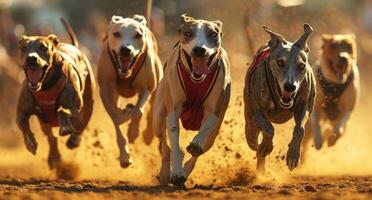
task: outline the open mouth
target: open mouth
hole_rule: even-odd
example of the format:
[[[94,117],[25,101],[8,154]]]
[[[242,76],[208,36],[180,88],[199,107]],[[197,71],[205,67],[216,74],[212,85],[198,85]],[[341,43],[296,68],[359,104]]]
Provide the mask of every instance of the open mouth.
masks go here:
[[[26,68],[26,70],[28,82],[29,87],[33,90],[40,90],[41,88],[42,83],[42,79],[44,75],[44,70],[40,67],[30,66]]]
[[[290,93],[283,91],[282,90],[282,94],[280,98],[280,106],[285,109],[288,109],[292,107],[294,102],[294,99],[296,95],[296,92]]]
[[[117,56],[118,64],[118,68],[117,70],[120,77],[126,77],[130,76],[131,72],[131,68],[136,60],[135,57],[129,56]]]

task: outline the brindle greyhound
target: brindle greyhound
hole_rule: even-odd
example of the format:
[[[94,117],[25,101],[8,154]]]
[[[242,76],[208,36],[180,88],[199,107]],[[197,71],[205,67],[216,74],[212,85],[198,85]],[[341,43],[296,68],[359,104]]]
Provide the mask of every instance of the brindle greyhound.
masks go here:
[[[310,25],[304,24],[304,33],[296,42],[292,43],[288,41],[281,35],[273,32],[268,28],[264,26],[264,30],[272,36],[267,46],[262,47],[258,52],[246,75],[244,92],[245,112],[245,129],[246,137],[249,147],[257,152],[257,171],[262,174],[265,170],[265,157],[271,153],[273,149],[274,128],[272,123],[285,123],[294,116],[295,124],[292,140],[289,144],[286,160],[289,169],[293,170],[299,163],[301,143],[304,135],[304,130],[305,124],[313,108],[315,95],[315,81],[313,73],[308,61],[308,55],[309,49],[307,45],[307,41],[313,30]],[[258,137],[260,132],[264,133],[260,145]]]
[[[219,21],[209,21],[197,19],[183,15],[181,17],[181,25],[179,31],[179,41],[172,51],[166,63],[165,74],[159,85],[155,100],[154,117],[154,130],[161,138],[161,144],[162,163],[160,175],[161,184],[168,184],[170,180],[175,186],[183,187],[187,177],[189,176],[199,156],[208,151],[212,146],[218,133],[228,105],[230,97],[231,80],[230,75],[230,67],[227,54],[221,46],[222,30],[222,23]],[[183,166],[183,155],[179,143],[180,131],[179,118],[181,118],[182,124],[185,129],[199,131],[188,146],[187,150],[192,156],[190,160]],[[170,142],[170,148],[167,143],[167,134]]]

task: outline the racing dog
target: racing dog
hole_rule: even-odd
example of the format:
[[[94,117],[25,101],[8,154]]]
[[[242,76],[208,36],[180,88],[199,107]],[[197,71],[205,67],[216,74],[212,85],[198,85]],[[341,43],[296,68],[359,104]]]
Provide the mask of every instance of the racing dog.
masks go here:
[[[355,35],[351,34],[346,35],[323,35],[323,43],[321,57],[321,59],[315,63],[315,69],[318,95],[315,104],[315,109],[309,121],[307,130],[306,143],[309,141],[312,134],[314,140],[315,148],[320,149],[323,144],[323,136],[327,135],[322,133],[321,121],[328,122],[331,126],[331,130],[328,131],[328,146],[333,146],[343,133],[344,134],[347,122],[357,103],[360,91],[359,74],[357,64],[357,57]],[[306,145],[304,141],[304,149]]]
[[[305,24],[303,35],[296,42],[292,43],[288,41],[281,35],[272,31],[266,26],[263,27],[266,32],[270,34],[271,38],[266,46],[259,49],[246,75],[244,92],[245,112],[245,132],[248,145],[252,150],[256,151],[257,157],[257,172],[262,175],[265,170],[265,157],[271,153],[273,149],[274,128],[272,123],[285,123],[293,117],[295,122],[292,139],[289,145],[286,157],[286,162],[289,170],[293,170],[299,164],[301,143],[304,135],[304,130],[306,122],[313,109],[316,83],[313,73],[308,61],[308,55],[309,49],[306,42],[313,31],[311,25]],[[263,135],[260,145],[258,138],[261,131]]]
[[[160,83],[156,95],[153,119],[154,131],[161,139],[160,146],[162,157],[162,164],[159,178],[162,185],[166,185],[170,182],[177,187],[184,187],[184,183],[192,171],[199,156],[206,152],[211,148],[218,133],[226,110],[229,102],[231,86],[230,70],[230,66],[227,54],[221,45],[222,34],[222,22],[218,21],[208,21],[200,19],[196,19],[182,14],[181,19],[181,25],[179,29],[179,40],[168,57],[165,68],[164,77]],[[180,129],[179,118],[184,128],[188,130],[198,131],[198,133],[193,139],[187,147],[187,151],[193,156],[183,165],[183,153],[179,146]],[[170,142],[170,148],[167,143],[167,134]]]
[[[120,152],[120,164],[122,168],[126,168],[132,163],[127,146],[127,140],[122,134],[119,126],[123,123],[131,119],[128,130],[128,139],[132,144],[138,136],[139,132],[139,124],[145,109],[145,105],[148,101],[150,105],[150,114],[152,111],[152,106],[155,95],[152,95],[163,75],[162,66],[157,53],[157,45],[154,35],[146,25],[147,23],[145,17],[135,14],[133,18],[124,18],[120,16],[113,16],[107,29],[107,33],[101,53],[98,65],[98,83],[100,87],[100,95],[106,110],[114,123],[118,145]],[[146,144],[150,144],[154,136],[152,129],[152,115],[149,114],[147,118],[147,127],[144,133],[144,140]],[[119,97],[132,97],[138,94],[138,99],[136,105],[129,104],[123,109],[118,107],[118,103]]]
[[[84,56],[78,48],[78,42],[72,30],[69,26],[65,20],[64,23],[72,40],[73,45],[60,42],[56,35],[42,36],[23,36],[19,43],[19,61],[24,70],[26,78],[23,83],[23,87],[20,94],[17,109],[17,123],[20,130],[22,131],[27,150],[36,155],[37,147],[37,143],[33,133],[30,128],[29,119],[32,115],[36,115],[40,122],[42,130],[48,139],[50,149],[48,159],[48,165],[52,169],[59,166],[61,159],[57,144],[57,139],[52,132],[52,127],[59,127],[59,135],[62,136],[70,135],[66,144],[69,149],[73,149],[79,146],[81,135],[91,117],[93,105],[93,93],[95,86],[94,76],[90,64],[85,55]]]

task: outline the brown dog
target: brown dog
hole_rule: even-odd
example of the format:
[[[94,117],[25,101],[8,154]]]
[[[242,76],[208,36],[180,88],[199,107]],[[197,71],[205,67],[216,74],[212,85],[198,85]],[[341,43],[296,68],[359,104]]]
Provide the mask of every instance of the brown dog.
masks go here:
[[[128,167],[132,162],[126,145],[127,141],[122,134],[119,126],[123,123],[131,119],[128,130],[128,136],[129,142],[133,143],[138,136],[140,121],[144,112],[145,105],[149,100],[150,104],[150,113],[152,112],[152,106],[154,99],[153,93],[163,75],[162,66],[157,53],[157,48],[156,41],[153,34],[146,25],[148,21],[142,16],[136,15],[132,18],[124,18],[120,16],[113,16],[107,29],[107,33],[101,53],[98,65],[98,83],[100,87],[100,95],[104,105],[114,124],[116,132],[118,146],[120,151],[120,165],[124,168]],[[119,108],[118,103],[119,97],[132,97],[138,94],[138,99],[136,105],[128,104],[125,109]],[[148,123],[144,135],[145,143],[150,144],[154,135],[151,129],[152,125],[152,115],[149,113],[147,121]]]
[[[328,135],[328,146],[333,146],[343,133],[344,134],[347,122],[357,103],[360,91],[359,74],[357,64],[356,65],[357,57],[355,35],[351,34],[346,35],[323,35],[323,44],[322,48],[321,59],[315,64],[315,68],[318,94],[316,99],[315,108],[308,124],[308,133],[304,145],[305,149],[312,135],[314,140],[315,148],[320,149],[323,144],[323,137]],[[331,130],[326,134],[322,134],[322,130],[321,122],[328,122],[331,126]]]
[[[162,164],[160,174],[160,181],[163,186],[170,182],[177,187],[183,187],[186,180],[192,171],[198,158],[209,150],[212,146],[219,132],[230,98],[231,85],[230,70],[230,65],[227,54],[221,45],[222,37],[222,22],[218,21],[208,21],[200,19],[196,19],[182,14],[181,19],[181,25],[179,31],[179,41],[170,54],[165,69],[165,74],[160,84],[156,94],[154,113],[154,131],[162,138],[160,143],[162,158]],[[179,118],[184,128],[188,130],[198,131],[198,133],[193,139],[187,147],[187,151],[193,156],[183,165],[183,153],[180,148],[180,129]],[[167,135],[170,142],[170,147],[168,146]]]
[[[61,160],[56,138],[52,132],[52,127],[58,126],[60,136],[70,135],[66,144],[68,148],[72,149],[78,146],[81,138],[81,134],[89,121],[92,113],[93,103],[93,93],[95,85],[94,77],[88,59],[79,51],[77,42],[74,34],[68,26],[69,33],[73,41],[74,46],[65,43],[61,43],[55,35],[44,36],[23,36],[19,44],[19,61],[24,69],[26,78],[19,99],[17,110],[17,123],[23,134],[25,143],[27,148],[32,154],[36,154],[37,144],[34,135],[30,129],[29,121],[30,115],[36,115],[40,121],[41,127],[44,133],[48,138],[50,149],[48,160],[49,167],[52,169],[57,166]]]
[[[271,38],[267,45],[260,49],[255,57],[252,64],[247,72],[246,76],[244,92],[245,112],[245,132],[248,145],[251,149],[256,151],[257,157],[257,171],[262,173],[265,169],[265,157],[271,153],[273,149],[274,128],[272,123],[277,123],[281,124],[286,122],[293,118],[295,122],[292,139],[288,146],[286,161],[288,168],[292,170],[299,165],[301,145],[305,130],[305,125],[307,120],[313,109],[315,94],[315,79],[309,62],[308,55],[309,49],[307,45],[307,41],[313,31],[310,25],[304,24],[304,32],[298,40],[293,43],[288,41],[281,35],[272,31],[268,28],[264,27],[265,31],[270,34]],[[259,144],[259,135],[261,131],[263,135],[261,143]]]

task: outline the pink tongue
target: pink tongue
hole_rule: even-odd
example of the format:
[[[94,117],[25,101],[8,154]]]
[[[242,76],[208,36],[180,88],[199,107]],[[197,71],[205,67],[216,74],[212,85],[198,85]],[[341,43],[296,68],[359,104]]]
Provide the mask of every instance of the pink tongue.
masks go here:
[[[130,57],[121,57],[120,60],[122,68],[121,70],[124,72],[127,72],[129,69],[132,58]]]
[[[41,80],[43,71],[41,71],[43,70],[39,68],[37,69],[28,69],[27,71],[27,75],[30,82],[34,85],[35,85]]]
[[[208,58],[203,58],[193,57],[191,60],[193,68],[193,71],[195,74],[202,75],[210,73],[210,71],[208,67]]]

